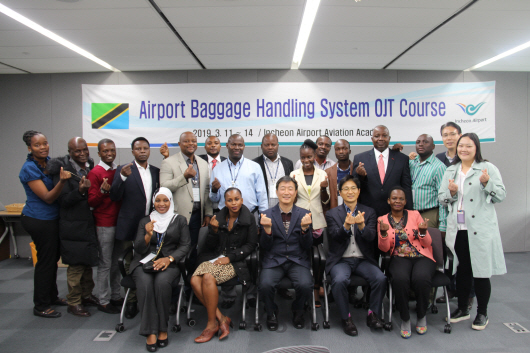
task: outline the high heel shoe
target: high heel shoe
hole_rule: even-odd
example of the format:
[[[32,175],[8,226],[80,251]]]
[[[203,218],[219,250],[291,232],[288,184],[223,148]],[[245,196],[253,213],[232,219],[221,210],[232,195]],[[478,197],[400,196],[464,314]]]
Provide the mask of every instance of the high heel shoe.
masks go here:
[[[206,329],[202,332],[200,336],[198,336],[195,340],[196,343],[204,343],[210,341],[213,337],[214,335],[218,335],[219,329],[219,325],[217,325],[216,328],[212,329]]]
[[[168,338],[167,338],[163,340],[157,339],[156,345],[160,348],[164,348],[168,346]]]
[[[233,328],[233,324],[230,318],[226,316],[224,321],[220,326],[221,334],[219,338],[220,341],[226,338],[227,338],[230,333],[229,327]]]

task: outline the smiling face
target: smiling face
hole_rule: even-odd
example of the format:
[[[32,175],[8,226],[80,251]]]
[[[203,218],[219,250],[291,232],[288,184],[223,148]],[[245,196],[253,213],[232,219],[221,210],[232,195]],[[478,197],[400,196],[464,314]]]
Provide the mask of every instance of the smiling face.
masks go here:
[[[229,158],[234,161],[237,161],[241,159],[243,155],[245,147],[244,138],[238,135],[232,135],[226,145],[228,152]]]
[[[297,195],[296,185],[291,181],[283,181],[278,184],[276,192],[279,200],[279,203],[285,207],[283,208],[291,208],[294,203],[294,201]]]
[[[448,126],[443,129],[442,134],[442,140],[445,147],[449,150],[456,148],[456,144],[461,135],[459,133],[457,128],[450,126]]]
[[[379,152],[383,152],[384,151],[388,148],[390,141],[390,137],[389,132],[387,128],[383,126],[378,126],[373,130],[372,141],[374,146]]]
[[[457,153],[462,162],[473,162],[475,159],[476,151],[476,147],[474,143],[471,139],[466,136],[466,137],[461,138],[458,144],[457,149]]]
[[[28,152],[32,154],[34,158],[39,159],[45,159],[49,154],[49,145],[47,139],[44,135],[40,134],[36,134],[38,135],[34,135],[31,139],[30,146],[28,146]]]
[[[348,180],[348,181],[344,183],[341,190],[340,191],[340,195],[346,203],[356,203],[360,193],[360,190],[353,180]]]
[[[225,198],[225,205],[228,209],[234,213],[238,213],[240,210],[243,204],[243,199],[241,193],[237,190],[231,190],[226,193]]]
[[[328,137],[322,136],[323,137],[319,137],[316,141],[316,143],[318,147],[316,151],[316,155],[320,158],[325,159],[328,155],[331,149],[332,143],[332,142]]]
[[[300,150],[300,160],[302,164],[303,170],[308,171],[313,169],[314,168],[314,164],[315,152],[313,149],[309,148],[305,148]]]
[[[390,197],[388,200],[388,202],[392,210],[396,212],[403,211],[404,208],[406,204],[406,198],[405,194],[402,190],[398,189],[391,191]]]
[[[70,156],[76,163],[84,168],[85,163],[88,161],[89,155],[89,150],[85,140],[81,138],[74,138],[69,141],[68,146],[68,151]]]
[[[109,143],[105,143],[101,144],[100,149],[99,147],[98,155],[104,163],[108,165],[112,165],[116,157],[116,148],[114,143],[110,142]]]
[[[189,157],[193,155],[197,149],[197,139],[195,135],[191,132],[184,132],[180,137],[179,141],[179,145],[181,149],[181,151],[185,156]]]
[[[156,211],[161,214],[167,213],[170,207],[170,202],[169,198],[165,195],[163,194],[159,194],[155,199],[154,206]]]

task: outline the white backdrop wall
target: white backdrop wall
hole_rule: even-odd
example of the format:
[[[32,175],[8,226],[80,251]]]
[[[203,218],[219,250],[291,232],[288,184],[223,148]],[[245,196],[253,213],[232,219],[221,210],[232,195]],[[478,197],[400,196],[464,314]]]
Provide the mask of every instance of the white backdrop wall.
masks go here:
[[[59,156],[67,153],[67,141],[72,137],[82,135],[81,120],[81,84],[108,84],[112,85],[131,84],[206,83],[249,82],[428,82],[461,82],[496,81],[496,142],[482,145],[484,157],[499,167],[508,192],[506,200],[497,207],[504,249],[508,252],[530,251],[530,228],[526,226],[530,208],[530,165],[528,158],[530,151],[529,134],[530,74],[525,72],[473,72],[427,71],[359,70],[204,70],[200,71],[170,71],[107,73],[0,75],[0,147],[2,151],[2,167],[0,171],[0,201],[5,204],[25,201],[24,191],[17,176],[28,152],[22,140],[23,131],[31,129],[43,132],[51,143],[50,156]],[[24,257],[31,256],[28,244],[31,240],[20,227],[16,227],[20,255]],[[281,147],[280,154],[296,161],[298,157],[298,147]],[[125,163],[133,160],[129,149],[119,149],[116,163]],[[152,149],[150,163],[159,167],[162,159],[157,150]],[[255,158],[261,153],[259,147],[247,147],[245,157]],[[367,147],[352,147],[352,155],[365,151]],[[97,163],[99,159],[95,148],[90,148],[91,155]],[[440,131],[424,131],[434,136],[438,135]],[[406,146],[404,152],[409,153],[415,147]],[[443,146],[437,146],[435,153],[443,150]],[[226,156],[226,150],[223,146],[221,154]],[[171,148],[171,153],[177,152],[179,148]],[[198,153],[205,153],[200,147]],[[397,141],[399,136],[391,136]],[[334,158],[333,148],[330,156]]]

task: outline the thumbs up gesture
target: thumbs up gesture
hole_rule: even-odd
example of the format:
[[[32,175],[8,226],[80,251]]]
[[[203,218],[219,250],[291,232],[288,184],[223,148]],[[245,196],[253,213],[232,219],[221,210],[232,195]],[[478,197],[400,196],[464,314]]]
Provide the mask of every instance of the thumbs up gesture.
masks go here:
[[[389,225],[383,222],[383,220],[380,220],[380,225],[379,223],[380,228],[380,232],[383,237],[385,237],[387,236],[387,232],[389,229]]]
[[[195,169],[193,168],[193,164],[189,164],[187,169],[185,170],[184,175],[184,176],[186,179],[193,178],[195,177],[196,173]]]
[[[121,170],[121,176],[122,174],[125,178],[126,177],[130,176],[132,172],[131,168],[132,164],[132,162],[124,166]]]
[[[418,230],[419,228],[420,235],[424,236],[426,233],[428,226],[429,219],[424,219],[423,222],[418,225]]]
[[[457,193],[458,189],[458,185],[454,183],[454,179],[449,179],[449,183],[448,188],[450,190],[451,196],[453,196]]]
[[[307,213],[302,219],[301,222],[301,226],[303,232],[304,230],[304,233],[307,229],[312,223],[311,213]]]
[[[364,167],[364,163],[360,162],[357,168],[356,167],[356,172],[359,176],[363,177],[366,177],[367,173],[365,168]]]
[[[219,223],[217,220],[215,214],[211,219],[209,224],[214,232],[215,233],[219,232],[218,231]]]
[[[328,182],[328,178],[326,174],[325,180],[320,183],[320,187],[323,188],[327,188],[329,184]]]
[[[164,158],[165,159],[169,157],[169,149],[167,143],[168,142],[164,142],[164,143],[160,148],[160,152],[161,154]]]
[[[266,233],[269,235],[272,233],[272,222],[271,218],[267,217],[266,215],[262,213],[261,216],[260,223],[263,227]]]
[[[488,173],[487,169],[483,169],[485,170],[482,170],[482,174],[479,178],[479,180],[485,188],[490,178],[489,174]]]
[[[212,183],[212,187],[211,190],[214,194],[215,193],[221,188],[221,185],[218,179],[216,177]]]
[[[154,228],[154,224],[157,221],[153,220],[152,221],[146,224],[145,227],[146,233],[150,236],[152,236]]]

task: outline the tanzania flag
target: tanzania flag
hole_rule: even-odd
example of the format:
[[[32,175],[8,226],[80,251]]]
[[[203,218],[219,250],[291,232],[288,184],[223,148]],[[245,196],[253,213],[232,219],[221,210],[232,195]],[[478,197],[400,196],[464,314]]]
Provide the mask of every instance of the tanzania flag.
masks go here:
[[[129,103],[91,103],[91,118],[92,129],[129,129]]]

